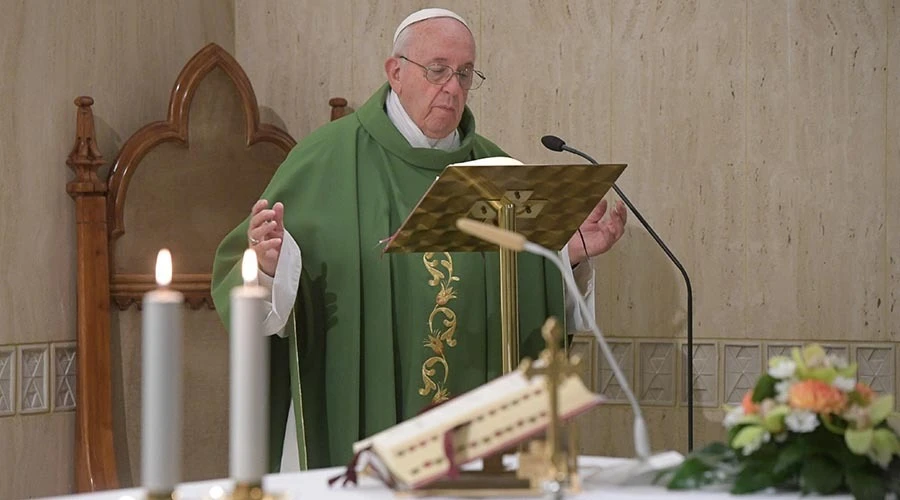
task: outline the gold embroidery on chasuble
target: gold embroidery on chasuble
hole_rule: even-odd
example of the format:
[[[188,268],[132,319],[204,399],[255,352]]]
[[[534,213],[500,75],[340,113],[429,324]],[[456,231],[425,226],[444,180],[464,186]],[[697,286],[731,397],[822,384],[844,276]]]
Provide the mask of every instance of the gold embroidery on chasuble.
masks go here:
[[[456,314],[448,305],[457,296],[452,286],[453,282],[457,282],[461,279],[453,274],[453,263],[451,255],[446,252],[440,253],[438,258],[433,251],[423,254],[423,262],[432,279],[427,282],[430,287],[438,288],[433,309],[428,318],[428,333],[423,345],[431,351],[431,356],[425,360],[422,366],[423,387],[418,391],[421,396],[432,396],[432,403],[438,403],[446,400],[450,397],[447,385],[450,369],[446,356],[446,349],[456,346],[457,341],[453,336],[457,326]],[[442,369],[442,376],[436,376],[438,368]]]

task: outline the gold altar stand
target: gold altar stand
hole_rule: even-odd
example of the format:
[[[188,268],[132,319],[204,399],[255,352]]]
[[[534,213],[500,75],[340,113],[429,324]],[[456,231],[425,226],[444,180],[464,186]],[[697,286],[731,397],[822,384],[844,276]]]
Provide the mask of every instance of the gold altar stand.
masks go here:
[[[470,252],[499,250],[500,264],[501,339],[502,371],[507,374],[519,365],[518,293],[517,256],[515,251],[497,247],[459,230],[456,225],[456,219],[467,217],[525,235],[528,240],[553,250],[561,250],[625,169],[625,164],[587,165],[542,165],[502,164],[505,158],[497,158],[497,164],[486,164],[487,160],[447,166],[385,246],[384,252]],[[484,470],[476,474],[462,474],[459,478],[436,485],[433,489],[412,493],[423,495],[444,494],[480,496],[492,494],[544,494],[533,481],[504,470],[501,453],[484,459]],[[558,465],[556,451],[545,464],[547,450],[559,450],[556,438],[552,443],[533,441],[528,452],[521,454],[520,469],[537,471],[544,466]],[[547,436],[560,437],[561,428],[555,427]],[[577,470],[567,466],[568,476],[577,477]],[[573,458],[578,449],[567,447]],[[574,432],[569,436],[574,447]]]

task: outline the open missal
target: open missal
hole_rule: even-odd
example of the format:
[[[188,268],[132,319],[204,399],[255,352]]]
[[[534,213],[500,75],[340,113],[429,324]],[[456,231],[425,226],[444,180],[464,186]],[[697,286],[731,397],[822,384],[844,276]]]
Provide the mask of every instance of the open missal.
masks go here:
[[[525,372],[529,364],[526,360],[518,369],[355,444],[354,452],[361,462],[365,462],[385,483],[396,489],[416,489],[447,476],[454,477],[462,464],[504,451],[545,430],[550,423],[549,396],[545,375],[526,376]],[[559,415],[561,420],[570,419],[601,403],[603,398],[587,389],[578,374],[570,374],[561,379],[559,387]]]

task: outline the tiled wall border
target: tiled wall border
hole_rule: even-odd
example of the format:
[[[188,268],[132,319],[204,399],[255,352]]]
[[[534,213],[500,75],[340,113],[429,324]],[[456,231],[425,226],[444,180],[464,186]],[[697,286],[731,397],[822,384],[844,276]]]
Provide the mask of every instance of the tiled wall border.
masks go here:
[[[23,414],[47,413],[50,409],[49,400],[49,385],[50,380],[49,371],[49,344],[28,344],[18,346],[18,413]]]
[[[569,354],[570,358],[578,357],[580,360],[578,367],[578,372],[581,376],[587,388],[595,392],[599,391],[596,385],[597,378],[591,375],[598,372],[597,359],[600,354],[593,337],[583,336],[578,336],[573,339],[569,348]]]
[[[720,406],[721,397],[720,395],[721,377],[720,358],[718,344],[713,341],[693,342],[694,357],[693,362],[693,377],[694,406],[714,408]],[[683,406],[687,406],[687,342],[680,342],[679,360],[680,364],[679,371],[679,400]]]
[[[710,408],[739,403],[748,387],[767,369],[769,358],[778,355],[789,355],[792,348],[810,344],[812,340],[749,341],[707,338],[694,340],[694,379],[695,407]],[[606,340],[618,358],[625,352],[620,364],[641,405],[660,407],[685,407],[687,403],[687,377],[686,342],[682,339],[624,338],[614,337]],[[892,394],[900,401],[900,342],[858,342],[818,341],[828,352],[845,356],[848,361],[858,363],[858,379],[872,385],[879,392]],[[595,358],[593,372],[587,385],[608,398],[606,404],[628,404],[618,384],[614,381],[605,358],[596,343],[591,339]],[[678,356],[674,356],[674,369],[671,383],[653,375],[661,369],[665,372],[671,366],[658,355],[661,348],[674,350],[677,346]],[[582,334],[576,334],[576,342]]]
[[[53,412],[74,411],[76,402],[76,375],[77,371],[76,356],[76,342],[71,342],[51,344],[51,378],[53,389],[50,394],[51,404]]]
[[[64,342],[26,343],[15,345],[0,345],[0,419],[20,415],[35,415],[66,412],[75,410],[75,399],[77,360],[75,359],[76,343],[72,341]],[[57,364],[59,356],[70,362]]]
[[[16,357],[17,351],[15,346],[0,346],[0,417],[15,415],[16,403]]]
[[[43,413],[71,412],[75,409],[77,361],[74,357],[76,346],[74,341],[13,345],[0,345],[0,393],[9,400],[8,407],[0,400],[0,418]],[[694,343],[695,406],[705,408],[738,403],[743,396],[742,388],[747,380],[753,380],[766,369],[770,357],[777,355],[789,355],[790,349],[811,342],[798,340],[748,342],[723,339],[696,339]],[[610,338],[608,342],[628,381],[642,405],[661,407],[684,407],[687,403],[686,342],[682,340]],[[892,393],[900,401],[900,343],[882,342],[841,342],[821,341],[822,345],[830,352],[846,355],[848,360],[858,362],[858,379],[872,385],[879,392]],[[577,334],[573,340],[572,351],[582,358],[581,373],[586,375],[586,386],[607,397],[607,404],[628,404],[593,336]],[[31,387],[40,391],[40,398],[25,405],[23,353],[42,353],[44,363],[40,370],[41,380],[31,379]],[[60,358],[72,355],[72,364],[60,363]]]
[[[598,370],[594,372],[596,376],[592,377],[594,390],[604,395],[612,403],[629,403],[619,381],[615,378],[614,373],[597,345],[596,349]],[[635,344],[631,342],[612,341],[607,343],[622,371],[629,387],[634,391],[635,385],[635,373],[634,369],[635,363]]]
[[[638,376],[635,391],[638,400],[642,405],[653,406],[673,406],[677,398],[676,394],[677,378],[677,357],[675,343],[671,341],[640,340],[637,344],[636,353],[637,357],[636,370]]]

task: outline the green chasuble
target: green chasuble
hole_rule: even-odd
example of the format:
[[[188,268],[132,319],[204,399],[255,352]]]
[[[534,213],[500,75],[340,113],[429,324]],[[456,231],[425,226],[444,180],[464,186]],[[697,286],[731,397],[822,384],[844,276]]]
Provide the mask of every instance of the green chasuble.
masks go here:
[[[286,418],[293,397],[302,468],[314,468],[348,463],[353,443],[417,414],[423,407],[474,388],[501,374],[498,252],[384,254],[380,242],[395,232],[445,165],[491,156],[507,156],[496,145],[475,133],[475,119],[467,108],[460,123],[461,148],[450,152],[411,147],[387,116],[384,105],[389,89],[386,84],[355,113],[317,129],[296,146],[275,174],[261,198],[285,203],[284,225],[301,248],[303,267],[298,294],[285,338],[271,337],[271,377],[270,468],[276,471],[280,462]],[[532,255],[520,254],[518,263],[521,355],[534,357],[543,345],[539,328],[550,314],[564,320],[562,284],[555,267]],[[232,231],[217,248],[212,287],[216,307],[227,326],[229,313],[229,290],[241,282],[239,258],[247,247],[247,220]]]

